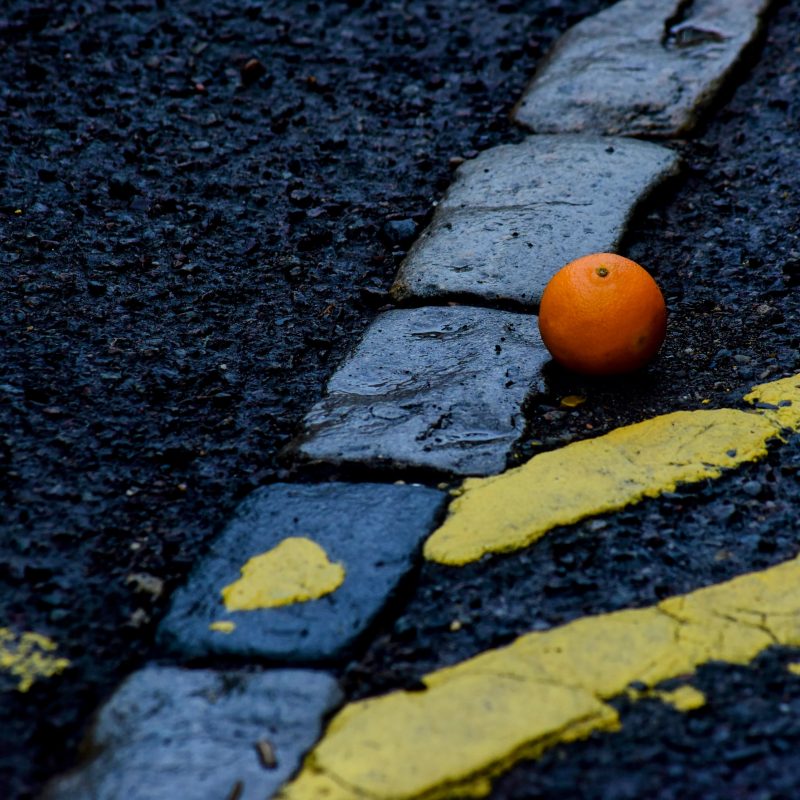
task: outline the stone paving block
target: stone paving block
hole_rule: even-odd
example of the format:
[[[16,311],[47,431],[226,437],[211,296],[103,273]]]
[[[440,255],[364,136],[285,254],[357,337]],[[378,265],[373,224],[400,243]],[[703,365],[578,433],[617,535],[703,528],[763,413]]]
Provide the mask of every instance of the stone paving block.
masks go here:
[[[191,659],[217,654],[291,662],[328,660],[341,656],[376,617],[410,568],[423,540],[435,526],[446,499],[444,492],[412,485],[326,483],[315,485],[276,484],[257,490],[241,504],[234,517],[189,578],[189,582],[175,593],[170,611],[158,631],[158,641],[169,650]],[[330,584],[323,593],[297,592],[313,599],[268,607],[223,602],[222,590],[243,582],[242,568],[267,552],[279,557],[283,542],[310,539],[344,575],[344,582]],[[255,573],[251,584],[268,592],[269,577]],[[286,579],[277,564],[276,578]]]
[[[529,137],[520,144],[499,146],[462,165],[429,226],[409,252],[391,289],[395,299],[477,296],[487,301],[506,300],[536,307],[547,282],[566,263],[588,253],[616,251],[636,204],[667,177],[677,172],[679,160],[675,153],[658,145],[627,139],[546,135]]]
[[[503,471],[509,451],[524,429],[521,406],[532,389],[542,389],[541,367],[550,358],[539,336],[534,316],[490,309],[459,306],[393,310],[380,315],[328,383],[326,397],[306,415],[304,437],[297,446],[300,456],[319,462],[430,468],[464,475],[485,475]]]
[[[88,760],[71,773],[53,780],[41,800],[225,800],[234,796],[242,800],[267,800],[296,771],[305,752],[315,743],[321,732],[322,720],[342,699],[335,679],[323,673],[306,670],[284,670],[259,673],[199,671],[150,666],[130,676],[101,709],[85,743]]]
[[[702,111],[719,91],[746,46],[757,36],[770,0],[623,0],[605,10],[582,21],[563,35],[526,90],[513,115],[517,122],[541,133],[596,133],[666,137],[686,135],[695,125]]]

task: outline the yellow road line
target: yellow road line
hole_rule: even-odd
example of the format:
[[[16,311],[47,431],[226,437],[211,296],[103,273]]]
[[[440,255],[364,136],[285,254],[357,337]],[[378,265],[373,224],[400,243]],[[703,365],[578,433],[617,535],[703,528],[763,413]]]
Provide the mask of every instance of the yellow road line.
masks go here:
[[[65,658],[57,658],[54,654],[58,646],[49,638],[33,632],[25,632],[18,634],[7,628],[0,628],[0,671],[9,673],[18,680],[17,689],[21,692],[27,692],[36,680],[51,677],[64,671],[71,663]]]
[[[752,411],[725,409],[675,412],[622,428],[596,438],[571,444],[558,450],[538,455],[522,466],[488,478],[470,478],[463,482],[442,526],[431,535],[424,547],[425,558],[442,564],[461,565],[475,561],[488,553],[507,552],[528,546],[556,526],[571,524],[587,517],[619,509],[640,500],[674,490],[678,485],[721,476],[722,471],[765,456],[767,443],[785,429],[797,430],[800,425],[800,375],[755,387],[745,400],[763,406]]]
[[[800,557],[775,567],[667,600],[651,607],[584,618],[550,631],[524,635],[507,647],[494,650],[424,677],[425,691],[399,691],[348,705],[332,720],[324,737],[307,758],[299,776],[280,793],[282,800],[396,800],[479,797],[489,793],[491,779],[522,758],[534,757],[555,743],[570,741],[597,730],[614,730],[620,725],[616,711],[605,700],[624,694],[633,682],[652,687],[664,681],[692,673],[699,665],[715,660],[744,665],[771,645],[800,646]],[[694,706],[688,696],[680,698],[688,708]]]

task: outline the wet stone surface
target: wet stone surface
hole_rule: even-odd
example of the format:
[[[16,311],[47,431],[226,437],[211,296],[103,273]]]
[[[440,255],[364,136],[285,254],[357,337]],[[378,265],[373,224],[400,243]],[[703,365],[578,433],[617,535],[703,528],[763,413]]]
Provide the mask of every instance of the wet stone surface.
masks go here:
[[[95,757],[70,774],[52,782],[41,800],[73,800],[90,797],[94,800],[170,800],[202,800],[235,797],[239,800],[267,800],[298,767],[301,759],[320,734],[322,718],[338,704],[341,695],[334,679],[322,672],[287,670],[259,673],[196,671],[150,666],[129,677],[100,712],[86,744]]]
[[[24,694],[6,691],[0,708],[0,784],[9,800],[37,798],[43,779],[73,763],[84,719],[126,674],[142,666],[169,596],[238,500],[258,484],[282,479],[276,458],[348,344],[363,330],[396,270],[401,250],[378,235],[387,220],[427,221],[427,209],[451,180],[448,163],[521,135],[508,129],[506,112],[555,35],[601,4],[592,0],[527,0],[512,14],[507,3],[320,4],[316,15],[297,2],[277,0],[254,21],[254,6],[226,0],[179,0],[165,4],[48,1],[52,21],[37,34],[43,4],[11,0],[2,5],[5,70],[2,154],[10,162],[1,225],[6,258],[2,334],[5,443],[0,443],[4,509],[0,587],[9,624],[52,636],[74,668]],[[643,376],[598,384],[549,368],[547,394],[532,420],[531,438],[551,446],[709,399],[715,407],[758,380],[800,370],[797,332],[800,273],[798,104],[800,8],[786,3],[775,17],[765,49],[741,90],[709,129],[681,148],[692,167],[678,200],[639,218],[628,254],[657,274],[670,308],[670,332],[660,359]],[[655,546],[640,533],[650,505],[604,522],[624,537],[614,557],[590,536],[572,563],[567,540],[552,588],[575,615],[604,608],[580,571],[586,557],[615,564],[613,579],[591,578],[614,594],[626,575],[654,591],[722,577],[692,552],[676,556],[668,544],[686,501],[661,499],[667,512],[657,531],[668,541],[640,568],[639,558]],[[670,765],[634,797],[712,797],[706,790],[727,743],[706,755],[707,730],[683,751],[668,741]],[[724,536],[749,547],[733,565],[740,572],[760,565],[773,531],[790,538],[796,533],[796,490],[775,495],[791,506],[785,518],[758,523],[764,534],[723,525]],[[772,738],[772,757],[746,765],[753,796],[794,796],[797,744],[779,754]],[[595,754],[611,780],[665,764],[646,737]],[[622,796],[584,765],[559,750],[561,786],[574,796],[582,783],[597,796]],[[524,581],[536,569],[520,561],[520,570],[497,584],[497,608],[537,624],[507,593],[539,598]],[[444,609],[436,638],[416,641],[404,625],[406,658],[426,658],[454,636]],[[749,703],[749,714],[720,722],[742,741],[771,712]],[[236,53],[256,54],[269,70],[264,79],[242,89]],[[126,578],[132,571],[164,582],[164,593],[138,591]],[[560,410],[560,398],[573,393],[588,397],[578,409]],[[730,774],[743,775],[738,748],[731,748]],[[442,583],[434,610],[459,589]],[[780,702],[780,692],[758,680],[766,698]],[[723,773],[716,797],[732,797]],[[698,521],[697,540],[708,542],[707,523]],[[484,627],[501,641],[511,628]],[[723,513],[727,499],[719,496],[709,511]],[[139,189],[130,201],[114,199],[132,187]],[[190,149],[194,141],[210,143],[210,152]],[[191,90],[198,78],[209,91]]]
[[[540,339],[534,317],[499,310],[465,307],[392,310],[379,316],[355,350],[328,382],[326,396],[306,416],[304,439],[297,445],[300,456],[315,462],[356,463],[371,466],[425,467],[458,474],[485,475],[503,471],[512,444],[519,439],[525,426],[521,408],[530,391],[542,388],[541,367],[550,358]]]
[[[330,660],[342,654],[372,623],[412,565],[414,554],[433,528],[446,498],[445,493],[419,486],[333,483],[312,486],[277,484],[257,490],[239,506],[238,512],[191,576],[187,585],[176,592],[172,606],[159,631],[159,643],[184,657],[201,658],[213,654],[288,661]],[[220,591],[240,579],[242,567],[251,559],[274,548],[289,537],[305,537],[323,548],[330,561],[342,565],[345,575],[340,588],[317,599],[280,607],[227,611]]]
[[[518,145],[499,145],[460,167],[456,180],[441,202],[431,225],[422,235],[401,267],[391,293],[397,300],[467,295],[489,300],[505,300],[537,306],[545,286],[558,269],[583,253],[616,251],[636,204],[678,168],[678,155],[658,145],[622,139],[547,135],[530,137]]]
[[[518,123],[540,133],[598,133],[666,137],[686,134],[695,126],[702,111],[719,91],[746,46],[756,37],[771,0],[701,0],[688,4],[675,0],[625,0],[583,21],[562,37],[545,65],[540,68],[513,114]]]

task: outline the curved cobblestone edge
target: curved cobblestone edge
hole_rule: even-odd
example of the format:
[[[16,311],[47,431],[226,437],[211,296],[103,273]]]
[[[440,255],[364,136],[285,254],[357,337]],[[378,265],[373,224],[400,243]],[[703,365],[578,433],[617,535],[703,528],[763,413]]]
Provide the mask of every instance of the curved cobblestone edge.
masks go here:
[[[771,0],[727,4],[720,0],[623,0],[568,30],[536,73],[514,113],[518,124],[556,136],[529,136],[521,145],[496,147],[464,166],[400,270],[392,291],[396,301],[480,300],[481,307],[402,309],[379,316],[330,382],[325,399],[310,412],[296,453],[306,460],[374,466],[432,466],[446,474],[489,475],[500,472],[518,434],[523,400],[539,384],[546,355],[528,313],[500,312],[484,306],[508,301],[531,310],[548,276],[569,258],[556,249],[560,240],[574,241],[575,253],[615,249],[637,204],[678,168],[677,158],[666,147],[627,139],[597,139],[597,134],[666,138],[687,133],[727,79],[745,47],[756,37]],[[270,797],[290,777],[319,736],[323,719],[341,700],[332,677],[300,670],[204,671],[149,666],[130,677],[100,712],[91,736],[93,756],[67,777],[55,779],[45,791],[45,798],[74,798],[76,789],[99,800],[208,796],[227,791],[230,800]],[[245,502],[175,601],[171,615],[203,631],[201,640],[215,644],[174,648],[183,658],[232,651],[215,645],[235,634],[235,621],[212,619],[214,606],[223,611],[217,591],[235,577],[235,567],[299,528],[326,542],[329,556],[363,566],[365,575],[338,590],[307,603],[238,613],[261,615],[251,629],[254,640],[268,632],[284,644],[273,653],[278,664],[289,661],[298,641],[309,640],[308,658],[323,661],[342,652],[368,628],[417,557],[421,543],[435,526],[446,498],[443,493],[417,486],[323,484],[317,487],[265,487]],[[603,177],[615,180],[608,208],[593,208],[584,195],[598,188],[591,164],[601,151],[608,157]],[[415,502],[418,510],[405,518],[406,539],[394,555],[373,547]],[[571,727],[571,735],[614,724],[601,707]],[[476,425],[499,409],[512,409],[510,427]],[[358,533],[360,512],[376,505],[373,492],[382,496],[384,508]],[[486,793],[496,764],[483,777],[470,774],[468,791]],[[335,765],[325,788],[340,797],[353,794],[336,776]],[[339,604],[345,587],[368,603]],[[294,506],[286,497],[305,491],[319,495]],[[318,755],[309,757],[313,792],[317,792]],[[266,655],[251,643],[240,650],[246,660]],[[224,583],[213,581],[215,559],[226,564]],[[452,775],[423,793],[452,791]],[[418,796],[385,784],[380,796]],[[168,615],[159,637],[168,645],[171,629]],[[644,163],[626,168],[624,158],[644,158]],[[501,373],[504,391],[488,391]],[[330,643],[314,650],[323,629]],[[348,556],[332,552],[348,541]],[[452,359],[461,349],[468,354],[453,366]],[[510,374],[524,362],[528,371]]]

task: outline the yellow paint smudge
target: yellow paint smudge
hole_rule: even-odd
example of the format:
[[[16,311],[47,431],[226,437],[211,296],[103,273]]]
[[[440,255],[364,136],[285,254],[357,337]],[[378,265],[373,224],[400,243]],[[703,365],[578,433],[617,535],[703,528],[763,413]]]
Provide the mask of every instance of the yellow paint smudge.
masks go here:
[[[344,581],[345,571],[341,564],[331,562],[323,548],[308,538],[300,537],[288,537],[271,550],[250,559],[241,569],[241,578],[222,589],[221,594],[227,611],[244,611],[278,607],[318,599],[336,590]]]
[[[682,712],[686,712],[698,709],[702,707],[706,704],[706,697],[703,692],[689,685],[686,685],[670,691],[655,691],[654,695],[663,702],[670,705],[677,710]]]
[[[398,800],[482,797],[490,791],[492,779],[522,758],[534,757],[555,743],[570,741],[597,730],[614,730],[619,724],[616,712],[605,700],[624,694],[631,684],[642,683],[648,688],[693,672],[699,666],[712,660],[745,665],[770,645],[800,646],[800,558],[769,569],[664,601],[654,606],[585,618],[552,630],[524,635],[508,646],[489,652],[424,677],[425,691],[399,691],[347,705],[331,722],[322,740],[306,759],[299,776],[280,793],[281,800],[361,800],[365,797]],[[684,708],[697,707],[701,694],[689,687],[663,695]]]
[[[569,395],[561,398],[560,404],[562,407],[571,409],[576,408],[586,402],[586,397],[578,395]]]
[[[790,673],[795,675],[800,676],[800,662],[795,662],[787,665],[787,669]]]
[[[66,658],[58,658],[53,654],[57,649],[57,645],[49,638],[33,632],[25,632],[18,634],[7,628],[0,628],[0,671],[7,672],[19,680],[17,688],[20,692],[27,692],[36,680],[52,677],[64,671],[71,664]]]
[[[644,691],[633,690],[629,689],[626,693],[629,699],[633,701],[650,698],[659,700],[671,706],[678,711],[686,712],[703,707],[706,703],[706,698],[703,692],[689,685],[685,685],[672,690],[649,689]]]
[[[213,622],[209,626],[209,630],[226,634],[231,634],[236,628],[235,622],[222,620]]]
[[[773,407],[759,409],[764,416],[772,419],[782,428],[793,430],[800,428],[800,375],[796,375],[756,386],[743,398],[747,402],[753,404],[760,404]]]
[[[426,542],[424,552],[426,559],[454,566],[470,563],[489,553],[507,552],[528,546],[556,526],[572,524],[587,517],[613,511],[640,500],[674,490],[678,485],[721,476],[723,471],[765,456],[767,443],[780,435],[780,429],[800,427],[800,375],[755,387],[747,397],[748,402],[769,405],[754,411],[724,409],[675,412],[615,430],[596,438],[578,442],[535,457],[521,466],[489,478],[469,478],[463,483],[441,527]]]

